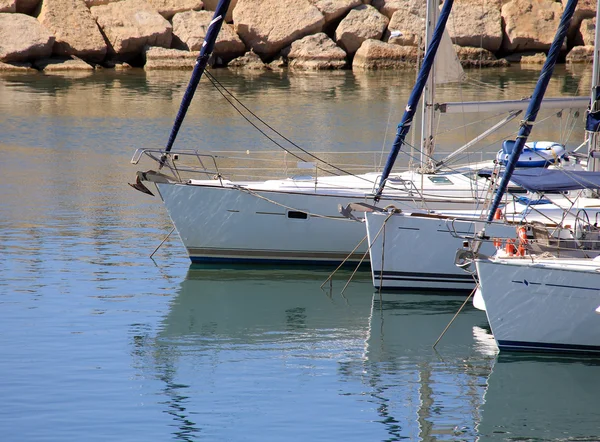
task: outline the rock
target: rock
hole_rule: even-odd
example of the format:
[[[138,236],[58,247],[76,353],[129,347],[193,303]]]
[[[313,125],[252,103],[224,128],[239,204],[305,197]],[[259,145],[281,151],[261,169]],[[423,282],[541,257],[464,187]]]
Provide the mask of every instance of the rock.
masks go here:
[[[417,46],[424,47],[425,27],[426,12],[424,7],[415,7],[404,3],[403,6],[395,10],[389,23],[385,39],[390,43],[402,46]]]
[[[346,63],[346,53],[340,48],[325,33],[320,33],[302,38],[295,42],[289,47],[283,50],[282,54],[288,58],[288,66],[293,69],[316,70],[322,70],[341,69],[345,67]]]
[[[353,55],[359,48],[364,41],[369,39],[380,40],[389,22],[388,18],[377,11],[373,6],[367,5],[363,5],[354,9],[341,21],[336,30],[335,35],[335,40],[349,55]]]
[[[465,47],[454,45],[454,48],[460,62],[463,67],[501,67],[510,65],[508,61],[504,59],[499,59],[491,52],[483,48]]]
[[[579,29],[581,36],[581,41],[583,46],[593,46],[594,44],[595,37],[596,19],[594,18],[592,19],[586,19],[582,21]]]
[[[177,13],[193,10],[200,10],[203,6],[203,2],[200,0],[145,0],[166,19],[170,19]]]
[[[93,71],[93,67],[89,64],[80,59],[69,57],[67,58],[61,57],[59,58],[48,58],[36,60],[33,64],[36,69],[46,72],[71,71]]]
[[[122,71],[132,69],[132,66],[129,64],[125,62],[121,62],[123,63],[117,63],[113,66],[115,70],[120,71]]]
[[[594,51],[594,46],[586,45],[588,46],[577,46],[573,48],[569,53],[566,58],[566,63],[590,63],[593,61]]]
[[[227,11],[225,20],[229,23],[233,22],[232,14],[235,7],[237,3],[237,0],[231,0],[229,7]],[[218,4],[219,0],[203,0],[205,10],[214,11],[215,11]]]
[[[15,13],[16,11],[16,0],[0,0],[0,13]]]
[[[0,62],[0,72],[32,72],[37,71],[32,67],[31,63],[17,63],[19,62],[11,63],[6,63]]]
[[[533,54],[524,54],[521,56],[520,63],[523,64],[540,64],[540,65],[545,63],[547,57],[545,53],[537,53]]]
[[[505,25],[505,35],[503,41],[502,48],[508,52],[535,51],[547,51],[552,42],[559,24],[562,13],[562,4],[550,0],[512,0],[502,6],[501,12]]]
[[[143,0],[125,0],[118,2],[90,8],[91,13],[95,17],[109,44],[109,53],[114,53],[122,56],[141,53],[145,45],[151,46],[170,47],[172,36],[172,27],[170,23]]]
[[[287,63],[283,57],[278,57],[267,65],[269,70],[278,71],[280,71],[287,67]]]
[[[145,61],[144,70],[185,69],[192,70],[195,64],[197,57],[197,52],[184,51],[175,49],[167,49],[159,47],[146,47],[144,53]]]
[[[414,69],[417,58],[417,53],[418,49],[412,46],[401,46],[370,39],[363,42],[361,46],[356,53],[352,65],[352,69]]]
[[[18,13],[0,13],[0,61],[7,62],[32,60],[38,58],[49,57],[52,52],[52,48],[55,39],[53,35],[36,19],[27,15]]]
[[[415,7],[422,9],[423,13],[423,17],[425,17],[426,3],[425,1],[419,2],[419,6],[414,6],[418,4],[415,2],[407,2],[407,0],[373,0],[370,4],[380,11],[379,12],[391,19],[394,13],[399,10],[408,10]],[[413,3],[414,5],[409,4]]]
[[[325,19],[325,23],[327,24],[338,19],[352,9],[363,4],[361,0],[309,0],[309,2],[316,6],[318,10],[322,13]]]
[[[480,47],[496,53],[501,47],[503,35],[502,28],[501,5],[501,0],[455,0],[451,14],[448,21],[447,30],[454,43],[461,46]]]
[[[39,4],[41,0],[16,0],[16,12],[18,13],[27,14],[29,15],[33,13]]]
[[[257,54],[267,59],[276,55],[280,50],[289,45],[294,41],[308,35],[321,32],[325,21],[322,13],[313,5],[306,0],[263,0],[259,2],[255,0],[239,0],[233,12],[234,28],[245,44]]]
[[[581,23],[584,19],[595,18],[596,12],[596,8],[597,0],[579,0],[576,8],[574,16],[569,28],[568,37],[569,40],[574,40],[573,44],[582,44],[581,40],[577,36],[579,28]],[[562,0],[563,10],[567,4],[567,0]]]
[[[229,68],[237,69],[254,70],[269,70],[268,66],[264,64],[259,56],[252,51],[250,51],[243,55],[233,60],[226,66]]]
[[[59,56],[69,56],[74,55],[96,63],[104,59],[107,51],[107,46],[95,20],[83,0],[72,0],[68,2],[61,0],[44,0],[41,9],[38,19],[44,26],[54,34],[55,38],[53,53]]]
[[[214,14],[209,11],[189,11],[176,14],[172,19],[174,44],[182,49],[190,51],[200,51],[209,25]],[[221,30],[217,38],[214,50],[214,55],[228,61],[245,53],[246,49],[244,44],[234,31],[232,26],[223,22]]]

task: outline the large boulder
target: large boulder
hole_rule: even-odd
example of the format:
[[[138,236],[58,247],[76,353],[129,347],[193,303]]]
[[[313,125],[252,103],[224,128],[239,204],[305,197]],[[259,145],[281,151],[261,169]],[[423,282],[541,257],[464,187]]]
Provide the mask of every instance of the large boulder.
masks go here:
[[[307,0],[263,0],[259,2],[255,0],[239,0],[233,12],[233,18],[235,30],[248,47],[264,58],[270,58],[276,55],[280,50],[289,45],[294,41],[308,35],[321,32],[325,21],[322,13]]]
[[[63,57],[59,58],[49,58],[36,60],[33,64],[36,69],[46,72],[80,71],[93,71],[93,67],[89,64],[80,59],[71,57]]]
[[[354,69],[414,69],[418,54],[418,49],[412,46],[401,46],[370,39],[363,42],[354,57],[352,67]]]
[[[16,12],[19,13],[27,14],[29,15],[33,13],[39,4],[41,0],[16,0]]]
[[[185,51],[174,49],[167,49],[159,47],[146,47],[144,52],[145,62],[144,69],[147,70],[181,69],[186,70],[192,70],[195,64],[197,56],[196,52]]]
[[[0,72],[13,72],[17,73],[36,72],[36,70],[32,67],[31,63],[8,63],[0,62]]]
[[[448,32],[451,37],[453,42],[461,46],[480,47],[496,53],[501,47],[503,35],[502,28],[501,5],[501,0],[455,0],[449,21],[447,27]]]
[[[352,10],[341,22],[336,29],[335,36],[336,42],[350,55],[354,55],[364,41],[369,39],[380,40],[390,20],[371,5],[362,5]]]
[[[198,10],[202,9],[203,5],[203,0],[145,0],[164,17],[167,19],[171,19],[176,13],[193,10]]]
[[[454,44],[454,49],[460,62],[463,67],[499,67],[508,66],[509,62],[504,59],[499,59],[491,52],[483,48],[469,47],[462,47]]]
[[[189,11],[176,14],[172,19],[174,44],[182,49],[190,51],[200,51],[210,23],[214,14],[210,11]],[[217,38],[214,50],[214,55],[225,60],[230,60],[236,57],[243,55],[246,51],[245,45],[234,31],[232,26],[226,23],[223,23]]]
[[[362,4],[362,0],[309,0],[309,2],[315,5],[324,16],[326,24],[336,20],[340,18],[350,10]]]
[[[579,37],[579,30],[581,22],[585,19],[594,18],[596,14],[596,8],[597,0],[579,0],[575,12],[573,19],[571,22],[568,37],[571,45],[578,45],[582,44],[581,40]],[[568,0],[561,0],[564,9]]]
[[[396,8],[388,25],[388,31],[385,39],[390,43],[402,46],[424,46],[425,29],[426,11],[424,5],[403,3]]]
[[[121,56],[141,53],[145,46],[157,46],[169,48],[172,40],[172,25],[144,0],[124,0],[104,5],[91,7],[90,10],[107,39],[109,44],[109,52]]]
[[[590,64],[593,60],[595,47],[593,45],[589,46],[577,46],[572,49],[567,55],[566,60],[567,63],[581,63]]]
[[[391,19],[394,13],[398,10],[405,10],[409,8],[417,7],[425,11],[426,1],[418,2],[409,2],[406,0],[374,0],[370,3],[376,8],[383,14]]]
[[[346,53],[340,48],[324,33],[319,33],[314,35],[308,36],[300,40],[293,42],[291,46],[283,50],[282,54],[288,58],[288,66],[293,69],[316,70],[341,69],[346,66]]]
[[[233,19],[232,17],[233,11],[237,3],[237,0],[231,0],[225,18],[228,23],[231,23]],[[219,0],[203,0],[205,10],[214,11],[215,11],[217,6],[219,2]]]
[[[501,12],[505,25],[505,35],[503,41],[502,48],[508,52],[537,51],[548,51],[558,28],[563,9],[561,3],[550,0],[512,0],[502,6]]]
[[[16,12],[16,0],[0,0],[0,13],[12,13]]]
[[[232,69],[239,70],[260,71],[271,70],[267,65],[263,63],[260,57],[251,50],[242,56],[235,59],[228,63],[227,67]]]
[[[593,46],[595,38],[596,18],[586,19],[582,21],[579,30],[581,35],[581,39],[582,45],[587,46]]]
[[[72,0],[67,3],[63,0],[44,0],[38,18],[41,23],[54,34],[55,38],[53,53],[59,56],[69,56],[74,55],[93,62],[99,62],[103,60],[107,51],[107,46],[94,18],[85,4],[84,0]]]
[[[55,39],[53,35],[36,19],[27,15],[18,13],[0,13],[0,61],[7,62],[32,60],[38,58],[48,57],[52,54],[52,49]]]

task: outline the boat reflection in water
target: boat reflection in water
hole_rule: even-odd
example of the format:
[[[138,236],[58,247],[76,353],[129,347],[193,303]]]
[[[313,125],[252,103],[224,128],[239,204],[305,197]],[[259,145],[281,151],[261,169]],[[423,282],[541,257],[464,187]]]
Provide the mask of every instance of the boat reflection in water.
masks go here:
[[[390,422],[393,418],[398,426],[398,432],[392,434],[398,439],[407,437],[411,440],[471,440],[475,438],[487,379],[494,361],[495,353],[481,352],[472,340],[473,324],[485,323],[485,317],[469,307],[459,315],[434,351],[432,346],[463,303],[465,297],[451,297],[444,295],[409,294],[405,293],[376,293],[373,297],[373,309],[365,363],[367,383],[374,389],[372,395],[380,400],[380,414],[389,416]]]
[[[150,362],[163,384],[164,406],[173,419],[175,437],[184,440],[202,436],[210,440],[395,440],[403,438],[430,440],[470,439],[474,437],[485,386],[495,356],[483,355],[477,350],[472,338],[472,323],[485,323],[485,314],[470,308],[462,314],[434,352],[431,347],[464,299],[442,296],[395,294],[373,295],[369,273],[358,274],[342,296],[340,291],[350,274],[345,271],[334,281],[332,294],[318,288],[329,273],[295,269],[260,270],[237,267],[231,269],[192,268],[183,282],[150,352]]]
[[[538,355],[533,353],[506,354],[499,353],[489,378],[481,415],[481,422],[477,428],[480,440],[561,440],[594,441],[600,440],[600,421],[598,411],[600,407],[600,385],[598,381],[600,358]],[[494,340],[489,334],[488,339]]]

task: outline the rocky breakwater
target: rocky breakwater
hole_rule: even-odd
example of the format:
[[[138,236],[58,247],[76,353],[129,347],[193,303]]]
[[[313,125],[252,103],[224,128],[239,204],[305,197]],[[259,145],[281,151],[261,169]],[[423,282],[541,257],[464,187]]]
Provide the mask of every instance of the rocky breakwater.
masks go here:
[[[218,0],[0,0],[0,70],[36,70],[51,71],[142,66],[146,69],[191,69],[201,46]],[[414,68],[415,61],[422,56],[425,25],[425,0],[233,0],[216,44],[211,64],[238,69],[382,69]],[[544,61],[567,0],[456,0],[447,28],[459,58],[465,66],[498,66],[511,62],[539,63]],[[564,49],[566,62],[590,62],[593,52],[596,1],[580,0]]]

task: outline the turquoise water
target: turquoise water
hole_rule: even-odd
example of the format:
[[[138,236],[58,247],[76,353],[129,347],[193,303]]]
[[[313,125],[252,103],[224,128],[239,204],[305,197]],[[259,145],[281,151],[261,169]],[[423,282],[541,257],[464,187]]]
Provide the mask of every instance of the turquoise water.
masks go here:
[[[519,355],[496,355],[484,313],[467,306],[434,351],[432,345],[463,302],[463,298],[428,294],[374,294],[368,274],[359,271],[342,295],[350,271],[339,272],[330,288],[320,289],[330,269],[191,267],[175,235],[150,260],[149,256],[172,227],[159,201],[129,188],[137,168],[128,163],[135,148],[164,146],[189,74],[132,72],[117,74],[108,72],[85,76],[0,76],[0,349],[0,441],[195,441],[346,440],[350,441],[439,440],[600,440],[598,361]],[[380,150],[393,134],[414,75],[334,73],[293,75],[271,74],[241,77],[217,71],[218,78],[258,112],[303,145],[317,150]],[[204,82],[177,142],[239,150],[266,148]],[[494,82],[486,98],[525,96],[535,80],[536,71],[513,69],[470,72],[474,80]],[[570,126],[564,118],[549,117],[543,136],[580,144],[581,120]],[[585,73],[562,68],[551,87],[552,96],[585,90]],[[444,133],[446,146],[455,146],[482,128],[476,124],[465,131]],[[480,89],[472,85],[462,89],[451,87],[441,92],[450,98],[479,96]],[[456,120],[440,124],[440,133],[452,127]]]

